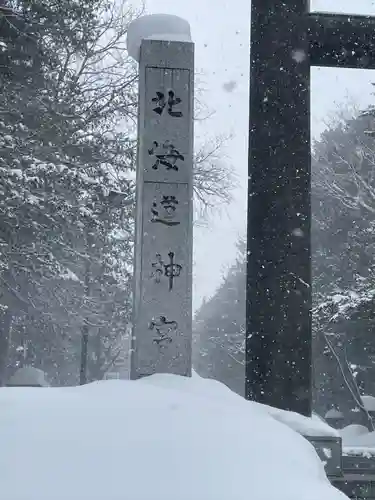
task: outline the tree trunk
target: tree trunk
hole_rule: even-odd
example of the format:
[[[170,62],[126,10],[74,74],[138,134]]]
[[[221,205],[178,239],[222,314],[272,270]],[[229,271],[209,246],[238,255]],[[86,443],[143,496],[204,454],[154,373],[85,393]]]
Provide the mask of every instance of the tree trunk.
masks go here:
[[[103,374],[102,367],[103,369],[102,348],[102,339],[101,341],[102,328],[99,328],[96,334],[93,338],[93,351],[96,359],[91,359],[90,367],[90,371],[91,381],[103,380]]]
[[[0,317],[0,387],[5,385],[6,381],[6,373],[8,357],[9,349],[10,345],[11,335],[12,315],[10,311],[3,313]]]

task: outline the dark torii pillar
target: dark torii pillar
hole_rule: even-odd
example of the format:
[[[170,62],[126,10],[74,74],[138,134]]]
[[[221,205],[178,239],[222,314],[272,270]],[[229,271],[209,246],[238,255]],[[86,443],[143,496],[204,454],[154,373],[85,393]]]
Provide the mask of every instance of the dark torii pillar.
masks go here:
[[[375,69],[375,18],[367,16],[309,13],[307,0],[252,0],[251,38],[249,158],[247,294],[246,323],[247,327],[246,350],[246,398],[309,416],[312,410],[311,243],[310,132],[310,67],[317,66]]]

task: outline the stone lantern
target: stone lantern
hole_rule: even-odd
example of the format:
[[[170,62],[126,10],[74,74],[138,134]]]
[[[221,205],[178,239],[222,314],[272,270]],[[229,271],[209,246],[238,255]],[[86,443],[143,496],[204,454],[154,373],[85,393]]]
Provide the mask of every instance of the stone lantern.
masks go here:
[[[344,420],[344,416],[342,412],[336,408],[330,408],[325,415],[325,419],[330,426],[337,429],[342,427],[343,425]]]

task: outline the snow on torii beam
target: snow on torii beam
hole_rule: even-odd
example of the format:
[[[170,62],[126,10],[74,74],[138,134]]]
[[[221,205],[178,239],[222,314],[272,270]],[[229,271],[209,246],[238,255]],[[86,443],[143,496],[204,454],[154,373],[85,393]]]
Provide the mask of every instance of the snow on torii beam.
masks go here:
[[[269,405],[310,415],[312,402],[311,259],[310,225],[311,221],[310,157],[310,69],[311,65],[356,68],[375,68],[375,18],[366,16],[309,13],[309,0],[252,0],[251,31],[248,225],[246,376],[246,397]]]
[[[175,16],[159,14],[139,18],[129,25],[127,42],[129,55],[139,62],[138,156],[137,163],[137,195],[133,319],[130,378],[135,379],[155,373],[168,373],[191,376],[192,324],[192,296],[193,134],[194,45],[191,41],[189,24],[184,20]]]

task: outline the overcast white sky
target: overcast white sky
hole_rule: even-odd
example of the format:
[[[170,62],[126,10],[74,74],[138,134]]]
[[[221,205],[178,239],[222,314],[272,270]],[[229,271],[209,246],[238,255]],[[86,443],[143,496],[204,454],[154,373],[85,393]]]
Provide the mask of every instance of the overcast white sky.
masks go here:
[[[216,113],[196,128],[196,143],[216,134],[233,134],[233,138],[228,144],[225,152],[228,165],[234,168],[238,176],[241,187],[236,191],[234,203],[226,210],[227,214],[217,215],[211,220],[208,228],[196,228],[195,239],[194,307],[198,306],[204,296],[211,296],[221,280],[224,270],[234,261],[236,254],[235,243],[238,237],[245,232],[246,216],[247,159],[249,71],[249,44],[250,0],[145,0],[148,13],[168,13],[178,15],[188,20],[191,26],[193,39],[196,45],[196,69],[206,91],[203,97],[205,104]],[[314,68],[312,78],[312,128],[314,136],[324,129],[324,120],[340,106],[349,100],[362,107],[371,102],[375,102],[375,96],[371,97],[372,87],[369,82],[375,81],[375,75],[372,71],[323,69]],[[375,0],[311,0],[311,10],[375,15]],[[230,93],[225,90],[224,83],[235,82],[235,87]]]

